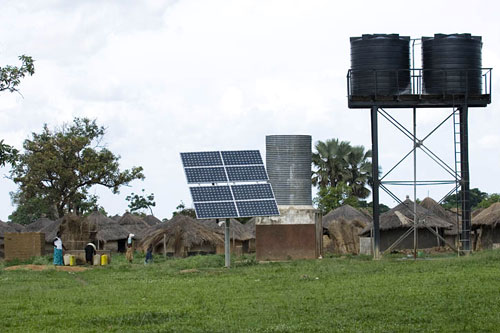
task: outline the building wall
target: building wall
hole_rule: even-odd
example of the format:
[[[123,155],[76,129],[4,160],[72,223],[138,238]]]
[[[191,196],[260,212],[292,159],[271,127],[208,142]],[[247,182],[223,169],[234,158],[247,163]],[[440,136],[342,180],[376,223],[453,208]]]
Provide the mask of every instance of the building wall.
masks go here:
[[[403,228],[396,228],[398,229],[384,230],[380,230],[380,251],[384,251],[392,245],[399,237],[405,233],[409,229]],[[418,248],[430,248],[438,246],[438,241],[436,236],[427,229],[418,229]],[[413,249],[414,245],[413,242],[413,233],[409,235],[393,249],[397,250],[408,249]],[[442,241],[439,242],[442,247],[444,245]]]
[[[256,259],[260,261],[277,260],[304,259],[312,259],[317,258],[316,243],[316,229],[314,224],[296,224],[294,225],[256,225]]]
[[[37,232],[30,232],[26,233],[4,233],[4,242],[5,260],[21,259],[28,259],[35,256],[43,256],[45,253],[44,249],[45,247],[45,234]]]

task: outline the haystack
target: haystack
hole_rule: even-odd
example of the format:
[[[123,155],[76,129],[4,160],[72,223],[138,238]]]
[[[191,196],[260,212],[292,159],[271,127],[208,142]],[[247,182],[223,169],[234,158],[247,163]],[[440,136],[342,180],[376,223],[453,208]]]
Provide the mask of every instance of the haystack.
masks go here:
[[[217,246],[224,245],[224,238],[214,230],[208,228],[202,224],[188,216],[178,214],[166,223],[162,224],[162,227],[141,240],[138,247],[144,251],[152,244],[154,253],[163,253],[163,244],[166,243],[166,250],[167,254],[179,257],[185,257],[189,255],[198,254],[216,253]]]
[[[472,229],[479,233],[478,234],[477,244],[476,248],[483,249],[500,248],[500,202],[498,202],[493,204],[489,207],[480,212],[479,214],[472,218]]]
[[[404,202],[398,205],[387,212],[380,215],[380,250],[383,251],[387,249],[409,229],[413,224],[413,214],[414,204],[408,197]],[[429,248],[443,245],[441,241],[431,232],[425,227],[427,226],[438,232],[442,237],[445,230],[452,228],[452,223],[436,215],[418,204],[416,208],[417,217],[419,222],[417,226],[418,234],[418,248]],[[413,237],[408,236],[394,249],[413,249]],[[371,237],[372,222],[367,227],[363,229],[359,236]]]
[[[348,253],[357,254],[359,253],[359,232],[371,222],[371,219],[355,208],[349,205],[344,205],[331,211],[322,218],[323,230],[323,248],[325,252],[344,254]]]
[[[91,214],[84,218],[85,222],[89,225],[95,225],[96,229],[96,234],[94,239],[98,242],[98,249],[102,249],[107,250],[118,252],[124,252],[127,238],[129,233],[120,225],[117,222],[97,211],[93,211]]]
[[[325,250],[338,254],[359,254],[360,248],[359,232],[365,228],[367,224],[365,221],[361,221],[354,219],[348,220],[340,217],[337,219],[333,220],[329,223],[328,230],[330,240],[329,245]]]
[[[145,220],[140,217],[133,214],[127,212],[117,221],[127,232],[135,235],[134,239],[141,239],[143,235],[147,230],[150,226]]]

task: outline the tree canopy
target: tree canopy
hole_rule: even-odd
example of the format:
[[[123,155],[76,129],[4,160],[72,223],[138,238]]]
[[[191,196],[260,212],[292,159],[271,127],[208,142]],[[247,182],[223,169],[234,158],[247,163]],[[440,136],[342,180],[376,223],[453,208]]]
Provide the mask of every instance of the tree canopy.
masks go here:
[[[0,92],[3,91],[15,92],[18,91],[18,86],[23,78],[28,74],[33,75],[35,71],[34,65],[34,61],[31,56],[22,55],[18,57],[20,61],[21,59],[22,64],[20,67],[12,66],[8,65],[4,67],[0,67]]]
[[[139,211],[143,209],[149,209],[152,216],[153,214],[154,216],[152,208],[153,207],[157,206],[154,200],[154,193],[145,196],[139,194],[131,193],[131,195],[127,196],[126,199],[129,203],[128,207],[130,208],[130,212],[134,212]],[[143,188],[142,190],[143,194],[145,191]]]
[[[72,122],[52,131],[45,124],[41,133],[32,133],[32,138],[25,140],[23,144],[24,152],[18,154],[18,158],[11,171],[11,179],[19,186],[19,190],[11,195],[14,204],[18,206],[13,216],[25,210],[31,211],[31,205],[38,206],[42,204],[53,218],[60,217],[69,212],[80,214],[91,207],[96,206],[96,198],[89,195],[88,190],[95,185],[100,185],[111,189],[113,193],[118,193],[120,186],[125,185],[136,179],[144,179],[143,167],[134,167],[129,170],[119,170],[119,158],[101,144],[106,129],[97,125],[95,120],[90,120],[86,118],[75,118]]]
[[[479,190],[478,188],[474,188],[469,191],[471,209],[472,209],[476,208],[479,204],[482,201],[488,197],[488,194]],[[447,209],[455,208],[457,205],[457,200],[461,200],[460,199],[462,195],[462,191],[458,191],[458,197],[457,194],[453,194],[449,196],[443,201],[442,206]]]
[[[371,160],[372,155],[370,150],[366,151],[363,146],[351,146],[350,142],[336,139],[329,139],[324,142],[319,140],[315,145],[316,150],[312,155],[312,162],[315,168],[312,175],[312,184],[318,187],[318,196],[315,201],[319,208],[326,212],[339,206],[347,203],[355,206],[358,199],[362,199],[366,198],[370,195],[370,191],[366,186],[371,184],[372,165]]]

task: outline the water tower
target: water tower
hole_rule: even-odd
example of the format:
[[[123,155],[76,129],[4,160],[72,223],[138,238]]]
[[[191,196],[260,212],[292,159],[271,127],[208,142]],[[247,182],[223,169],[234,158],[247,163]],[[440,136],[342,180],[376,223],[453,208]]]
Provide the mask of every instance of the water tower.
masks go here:
[[[453,193],[460,194],[457,211],[461,211],[460,228],[459,252],[467,252],[471,250],[471,215],[468,152],[468,108],[485,107],[491,103],[491,68],[482,68],[481,59],[482,37],[466,34],[436,34],[432,37],[413,39],[395,34],[369,34],[351,38],[351,68],[347,74],[348,102],[349,108],[371,109],[371,131],[373,159],[373,226],[374,256],[378,257],[380,252],[379,211],[379,189],[383,190],[396,201],[403,202],[388,188],[392,185],[407,185],[413,187],[414,199],[414,207],[407,207],[414,212],[413,226],[403,237],[409,236],[413,230],[416,250],[418,228],[425,227],[425,222],[418,221],[416,210],[416,186],[424,186],[450,184],[451,189],[440,202]],[[381,115],[413,142],[413,149],[384,175],[379,175],[378,116]],[[428,147],[426,139],[447,121],[453,121],[453,133],[455,162],[453,166],[448,165]],[[448,108],[453,110],[433,131],[423,138],[417,138],[416,130],[417,108]],[[416,152],[418,148],[449,174],[449,179],[436,180],[417,180],[416,171]],[[413,179],[393,181],[386,180],[389,173],[413,153]],[[392,109],[413,109],[413,129],[407,129],[390,114]],[[422,68],[415,68],[415,45],[421,45],[422,59]],[[431,229],[438,238],[442,237]]]

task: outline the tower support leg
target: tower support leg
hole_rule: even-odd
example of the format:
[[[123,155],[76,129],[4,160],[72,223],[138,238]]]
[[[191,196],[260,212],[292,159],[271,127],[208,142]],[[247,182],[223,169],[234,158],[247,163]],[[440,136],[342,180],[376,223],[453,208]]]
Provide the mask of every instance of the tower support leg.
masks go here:
[[[372,147],[372,170],[373,186],[372,193],[373,215],[373,228],[374,250],[374,258],[377,259],[380,257],[380,241],[379,218],[380,215],[379,210],[379,184],[378,161],[378,125],[377,121],[378,111],[378,106],[372,106],[371,111],[371,125]]]

